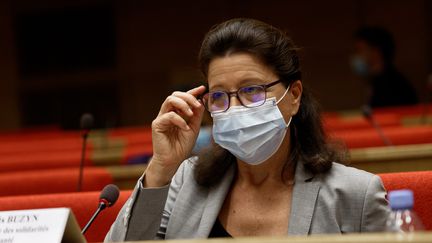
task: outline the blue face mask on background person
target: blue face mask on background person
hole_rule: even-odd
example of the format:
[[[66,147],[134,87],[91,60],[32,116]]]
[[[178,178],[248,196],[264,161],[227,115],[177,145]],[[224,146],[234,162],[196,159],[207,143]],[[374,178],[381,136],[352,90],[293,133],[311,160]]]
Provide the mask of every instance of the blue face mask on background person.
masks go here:
[[[355,56],[351,58],[351,67],[355,74],[356,74],[362,77],[367,77],[369,74],[369,67],[366,61],[363,57],[357,56]]]
[[[194,147],[192,151],[192,154],[195,155],[199,154],[202,151],[207,148],[211,146],[212,142],[212,130],[210,126],[202,126],[201,128]]]
[[[212,113],[213,121],[213,138],[216,143],[230,152],[239,159],[249,164],[254,165],[260,164],[270,158],[278,150],[282,143],[292,118],[291,116],[287,125],[277,105],[285,96],[288,93],[289,87],[278,102],[275,97],[268,98],[264,104],[257,107],[249,108],[241,106],[236,106],[230,107],[227,111],[219,113]]]

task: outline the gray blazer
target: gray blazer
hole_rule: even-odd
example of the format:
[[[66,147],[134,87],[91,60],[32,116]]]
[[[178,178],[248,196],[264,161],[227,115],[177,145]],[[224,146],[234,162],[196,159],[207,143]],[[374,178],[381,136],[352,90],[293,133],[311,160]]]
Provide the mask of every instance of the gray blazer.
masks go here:
[[[210,188],[199,186],[195,181],[193,176],[194,164],[194,157],[182,163],[170,185],[162,188],[143,188],[140,179],[131,196],[123,207],[105,238],[105,242],[156,239],[201,238],[207,238],[214,224],[234,177],[235,169],[233,165],[218,185]],[[298,163],[295,174],[295,182],[293,190],[290,218],[287,234],[294,235],[382,231],[389,211],[385,197],[386,193],[379,177],[370,173],[335,163],[329,172],[315,176],[304,169],[302,163]]]

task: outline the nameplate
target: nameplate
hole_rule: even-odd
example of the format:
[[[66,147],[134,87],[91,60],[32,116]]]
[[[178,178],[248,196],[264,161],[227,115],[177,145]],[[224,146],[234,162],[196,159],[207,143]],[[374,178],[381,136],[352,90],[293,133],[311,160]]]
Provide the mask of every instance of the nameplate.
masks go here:
[[[52,208],[50,209],[38,209],[26,210],[4,211],[0,212],[0,243],[13,243],[36,242],[52,243],[69,242],[78,242],[76,243],[86,242],[71,210],[67,208]]]

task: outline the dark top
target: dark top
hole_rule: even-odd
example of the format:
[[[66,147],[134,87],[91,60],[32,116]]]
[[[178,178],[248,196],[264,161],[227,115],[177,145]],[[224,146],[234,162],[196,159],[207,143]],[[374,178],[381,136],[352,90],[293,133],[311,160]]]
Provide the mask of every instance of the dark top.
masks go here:
[[[217,218],[209,235],[209,238],[224,238],[232,237],[225,229],[221,223],[220,222],[218,218]]]
[[[418,103],[418,99],[415,91],[409,80],[404,77],[395,67],[391,66],[391,67],[386,68],[384,72],[371,78],[370,83],[371,84],[372,92],[369,102],[369,104],[372,108],[377,107],[395,106],[406,105],[412,105]]]

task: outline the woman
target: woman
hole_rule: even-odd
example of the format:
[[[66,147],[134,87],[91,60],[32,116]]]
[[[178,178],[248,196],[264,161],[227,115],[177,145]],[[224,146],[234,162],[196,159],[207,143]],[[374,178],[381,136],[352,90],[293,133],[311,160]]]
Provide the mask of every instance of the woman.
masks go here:
[[[199,55],[200,67],[208,82],[209,93],[203,85],[187,92],[175,92],[165,100],[158,115],[152,124],[154,155],[142,177],[106,237],[106,241],[143,240],[150,239],[258,236],[379,231],[383,229],[388,212],[384,189],[378,176],[335,163],[338,159],[337,154],[326,142],[316,105],[302,85],[299,60],[293,42],[281,31],[265,23],[250,19],[233,19],[216,26],[205,36]],[[217,145],[197,157],[188,158],[197,137],[205,107],[213,117],[213,138]]]

